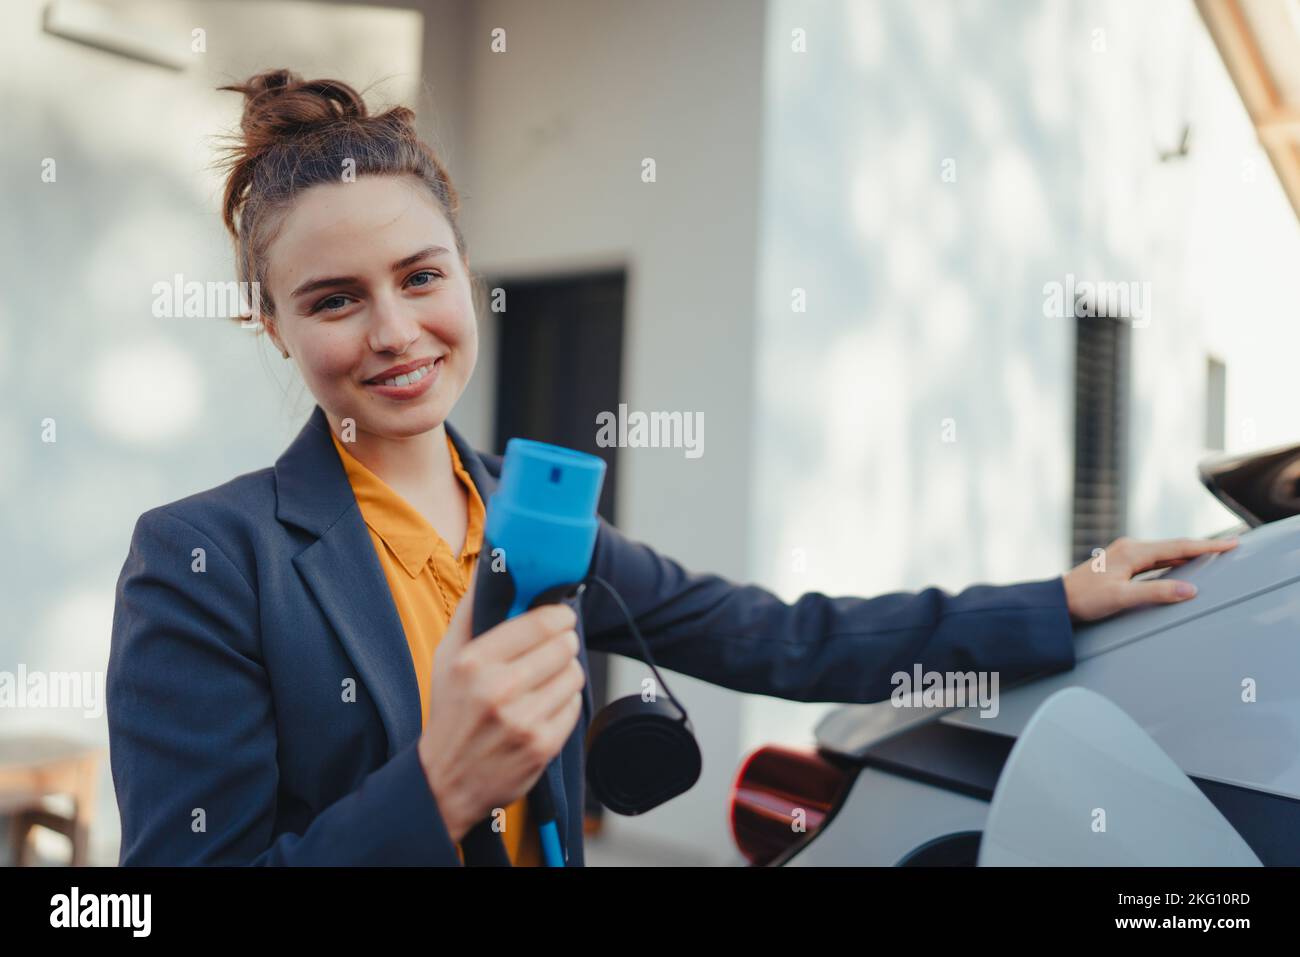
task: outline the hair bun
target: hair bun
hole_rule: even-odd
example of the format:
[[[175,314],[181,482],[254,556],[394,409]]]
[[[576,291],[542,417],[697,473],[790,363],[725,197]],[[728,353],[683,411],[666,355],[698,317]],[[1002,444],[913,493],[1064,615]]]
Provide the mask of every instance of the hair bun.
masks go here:
[[[325,79],[304,81],[300,75],[287,69],[274,69],[255,74],[243,83],[224,86],[219,89],[242,93],[246,98],[240,125],[250,153],[257,153],[264,144],[342,121],[364,119],[369,115],[364,100],[351,86],[336,80]]]
[[[465,258],[465,241],[458,222],[460,198],[443,163],[419,135],[413,110],[400,105],[372,114],[354,87],[336,79],[305,80],[289,69],[273,69],[254,74],[241,83],[219,87],[245,96],[239,131],[223,135],[216,165],[226,177],[221,216],[235,243],[239,279],[266,283],[268,246],[281,213],[291,205],[298,194],[314,186],[346,182],[345,169],[356,175],[412,176],[427,189],[453,230],[457,251]],[[274,305],[264,284],[262,312],[273,317]]]

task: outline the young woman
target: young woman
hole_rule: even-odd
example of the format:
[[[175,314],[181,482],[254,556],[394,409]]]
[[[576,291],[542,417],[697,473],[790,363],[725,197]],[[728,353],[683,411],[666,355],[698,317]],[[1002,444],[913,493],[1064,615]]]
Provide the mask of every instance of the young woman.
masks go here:
[[[476,366],[477,330],[468,253],[458,225],[458,197],[441,163],[414,131],[412,111],[399,107],[373,117],[352,87],[277,69],[230,88],[245,95],[241,141],[230,151],[223,217],[235,241],[241,280],[259,282],[264,328],[284,357],[293,360],[317,403],[307,424],[275,465],[142,514],[118,583],[107,690],[112,772],[122,818],[122,864],[461,864],[460,842],[478,821],[495,820],[514,864],[539,862],[525,796],[544,772],[557,794],[559,835],[567,863],[582,864],[583,743],[593,707],[585,681],[587,648],[640,657],[612,600],[589,589],[576,601],[537,608],[469,642],[469,595],[500,459],[472,449],[447,420]],[[888,698],[896,671],[998,671],[1003,680],[1074,665],[1072,622],[1097,619],[1144,602],[1174,602],[1190,597],[1175,580],[1130,581],[1137,572],[1232,547],[1233,541],[1115,542],[1102,572],[1083,565],[1064,575],[1015,586],[974,586],[954,596],[935,588],[866,599],[809,593],[789,605],[763,589],[692,572],[601,523],[591,570],[618,588],[661,665],[733,689],[805,701],[871,702]]]

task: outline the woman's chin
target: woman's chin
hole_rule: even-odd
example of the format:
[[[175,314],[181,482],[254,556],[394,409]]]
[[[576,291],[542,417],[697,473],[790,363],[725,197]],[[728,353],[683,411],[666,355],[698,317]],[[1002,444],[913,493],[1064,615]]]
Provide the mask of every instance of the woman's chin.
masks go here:
[[[408,402],[369,401],[357,419],[359,425],[371,433],[400,437],[416,435],[438,427],[444,420],[450,410],[443,408],[444,403],[435,395],[427,394],[418,401]]]

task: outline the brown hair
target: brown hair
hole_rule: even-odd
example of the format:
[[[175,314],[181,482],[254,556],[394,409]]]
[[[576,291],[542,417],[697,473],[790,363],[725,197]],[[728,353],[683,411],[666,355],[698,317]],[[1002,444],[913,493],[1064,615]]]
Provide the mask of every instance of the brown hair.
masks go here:
[[[413,111],[401,105],[371,116],[361,96],[348,83],[327,79],[306,81],[290,70],[276,69],[256,74],[243,83],[218,87],[245,95],[240,134],[229,138],[218,165],[227,176],[222,217],[235,242],[239,280],[259,283],[262,314],[274,317],[273,304],[266,290],[266,251],[295,195],[313,185],[343,182],[344,160],[354,160],[356,176],[413,174],[424,183],[450,223],[461,259],[467,263],[467,251],[458,221],[460,198],[437,154],[416,134]]]

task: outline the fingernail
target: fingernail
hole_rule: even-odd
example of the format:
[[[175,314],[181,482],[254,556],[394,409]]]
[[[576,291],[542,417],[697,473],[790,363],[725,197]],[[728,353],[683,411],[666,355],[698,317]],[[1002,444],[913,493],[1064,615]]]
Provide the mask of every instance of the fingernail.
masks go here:
[[[1189,598],[1193,596],[1197,593],[1197,587],[1188,582],[1179,582],[1176,587],[1176,594],[1180,597],[1185,598]]]

